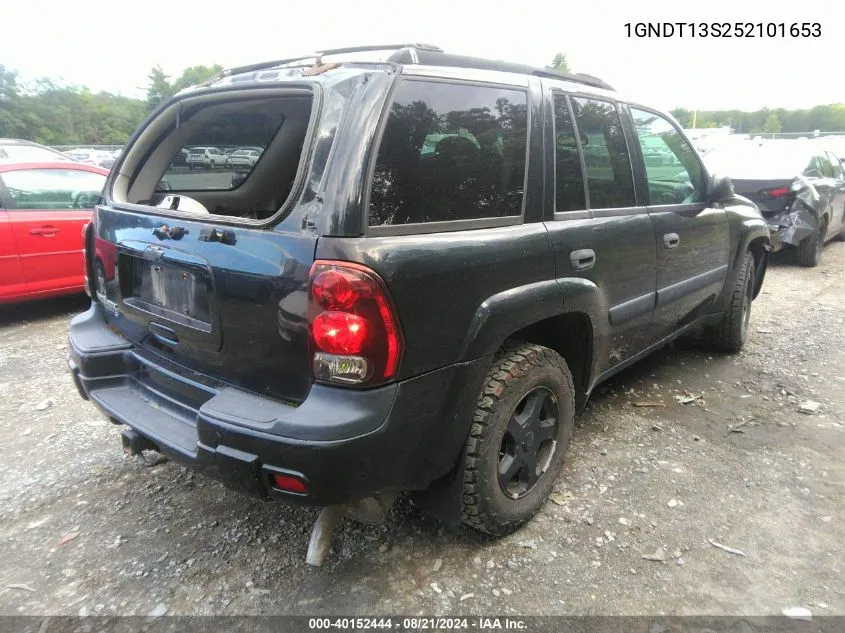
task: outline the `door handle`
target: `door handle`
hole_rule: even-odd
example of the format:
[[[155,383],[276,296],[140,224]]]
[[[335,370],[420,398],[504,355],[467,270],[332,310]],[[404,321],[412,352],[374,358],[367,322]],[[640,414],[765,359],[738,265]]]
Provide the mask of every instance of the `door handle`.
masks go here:
[[[675,248],[679,245],[680,241],[678,234],[674,233],[668,233],[663,236],[663,241],[665,249],[671,249]]]
[[[37,235],[41,235],[47,237],[51,237],[60,231],[56,227],[48,225],[42,226],[44,227],[30,229],[30,234]]]
[[[595,264],[596,258],[595,252],[591,249],[582,249],[570,252],[570,262],[573,269],[578,270],[585,270],[591,268]]]

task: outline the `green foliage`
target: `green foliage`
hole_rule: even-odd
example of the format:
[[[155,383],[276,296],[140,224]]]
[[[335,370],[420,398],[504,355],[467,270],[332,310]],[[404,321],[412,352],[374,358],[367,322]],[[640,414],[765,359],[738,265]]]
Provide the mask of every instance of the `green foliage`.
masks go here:
[[[146,104],[150,112],[161,103],[170,98],[182,89],[201,83],[223,70],[222,66],[216,64],[211,66],[198,65],[185,69],[179,78],[171,82],[160,66],[153,68],[148,76],[148,83]]]
[[[548,68],[564,73],[570,73],[571,70],[564,54],[562,53],[557,53],[554,58],[552,64],[548,66]]]
[[[176,90],[168,80],[168,78],[159,64],[150,71],[148,78],[148,83],[146,104],[148,109],[152,110],[162,102],[174,95]]]
[[[770,114],[766,120],[763,126],[762,131],[766,133],[777,133],[782,131],[782,125],[778,117],[774,114]]]
[[[684,128],[692,128],[695,117],[695,128],[708,128],[729,126],[737,133],[781,132],[790,133],[812,132],[817,129],[823,132],[845,131],[845,103],[826,105],[819,105],[810,109],[788,110],[780,108],[771,110],[766,107],[750,113],[738,110],[697,111],[693,118],[693,112],[683,108],[677,108],[670,111]]]
[[[180,90],[206,80],[221,70],[222,66],[195,66],[184,70],[179,78],[171,82],[159,65],[149,72],[146,101],[103,92],[93,93],[85,87],[61,86],[48,79],[37,79],[32,86],[21,84],[16,73],[0,65],[0,137],[20,138],[50,145],[119,145],[125,143],[132,132],[150,111]]]

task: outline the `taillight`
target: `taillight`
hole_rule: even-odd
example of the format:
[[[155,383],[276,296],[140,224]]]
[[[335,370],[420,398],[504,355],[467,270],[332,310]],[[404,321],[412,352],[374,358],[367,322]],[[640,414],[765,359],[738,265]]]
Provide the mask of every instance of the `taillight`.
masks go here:
[[[339,261],[317,260],[311,267],[309,290],[309,315],[314,377],[321,381],[346,385],[371,386],[385,382],[396,376],[402,351],[402,342],[398,319],[389,298],[385,284],[375,272],[362,265]]]
[[[761,190],[759,193],[767,196],[773,198],[781,198],[789,196],[792,192],[791,188],[787,186],[783,186],[774,188]]]

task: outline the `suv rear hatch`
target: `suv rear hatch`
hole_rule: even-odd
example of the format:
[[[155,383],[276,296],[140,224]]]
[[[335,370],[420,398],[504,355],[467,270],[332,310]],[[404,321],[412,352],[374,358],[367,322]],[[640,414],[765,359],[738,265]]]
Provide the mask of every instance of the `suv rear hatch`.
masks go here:
[[[291,202],[313,126],[313,89],[301,86],[281,89],[211,91],[175,101],[142,126],[107,183],[105,202],[97,207],[94,218],[94,238],[88,249],[96,296],[105,306],[110,326],[136,345],[141,354],[152,354],[221,381],[294,403],[303,401],[311,385],[307,312],[309,272],[315,252],[316,234],[287,232],[272,225]],[[174,160],[185,147],[249,146],[264,149],[255,165],[239,165],[232,170],[194,171]],[[158,382],[167,394],[167,375],[149,375],[148,380]],[[208,378],[175,368],[181,376],[201,382]]]

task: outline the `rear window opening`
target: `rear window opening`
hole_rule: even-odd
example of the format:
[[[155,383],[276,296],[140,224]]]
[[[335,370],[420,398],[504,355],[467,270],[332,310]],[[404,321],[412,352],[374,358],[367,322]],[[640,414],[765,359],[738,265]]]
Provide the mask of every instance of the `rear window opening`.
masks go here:
[[[277,92],[256,97],[254,90],[248,96],[223,93],[190,98],[174,104],[147,125],[144,132],[128,152],[112,187],[111,196],[115,202],[163,208],[168,211],[219,215],[252,220],[265,220],[272,217],[283,207],[293,188],[299,169],[311,116],[313,97],[309,90],[290,90],[281,95]]]

